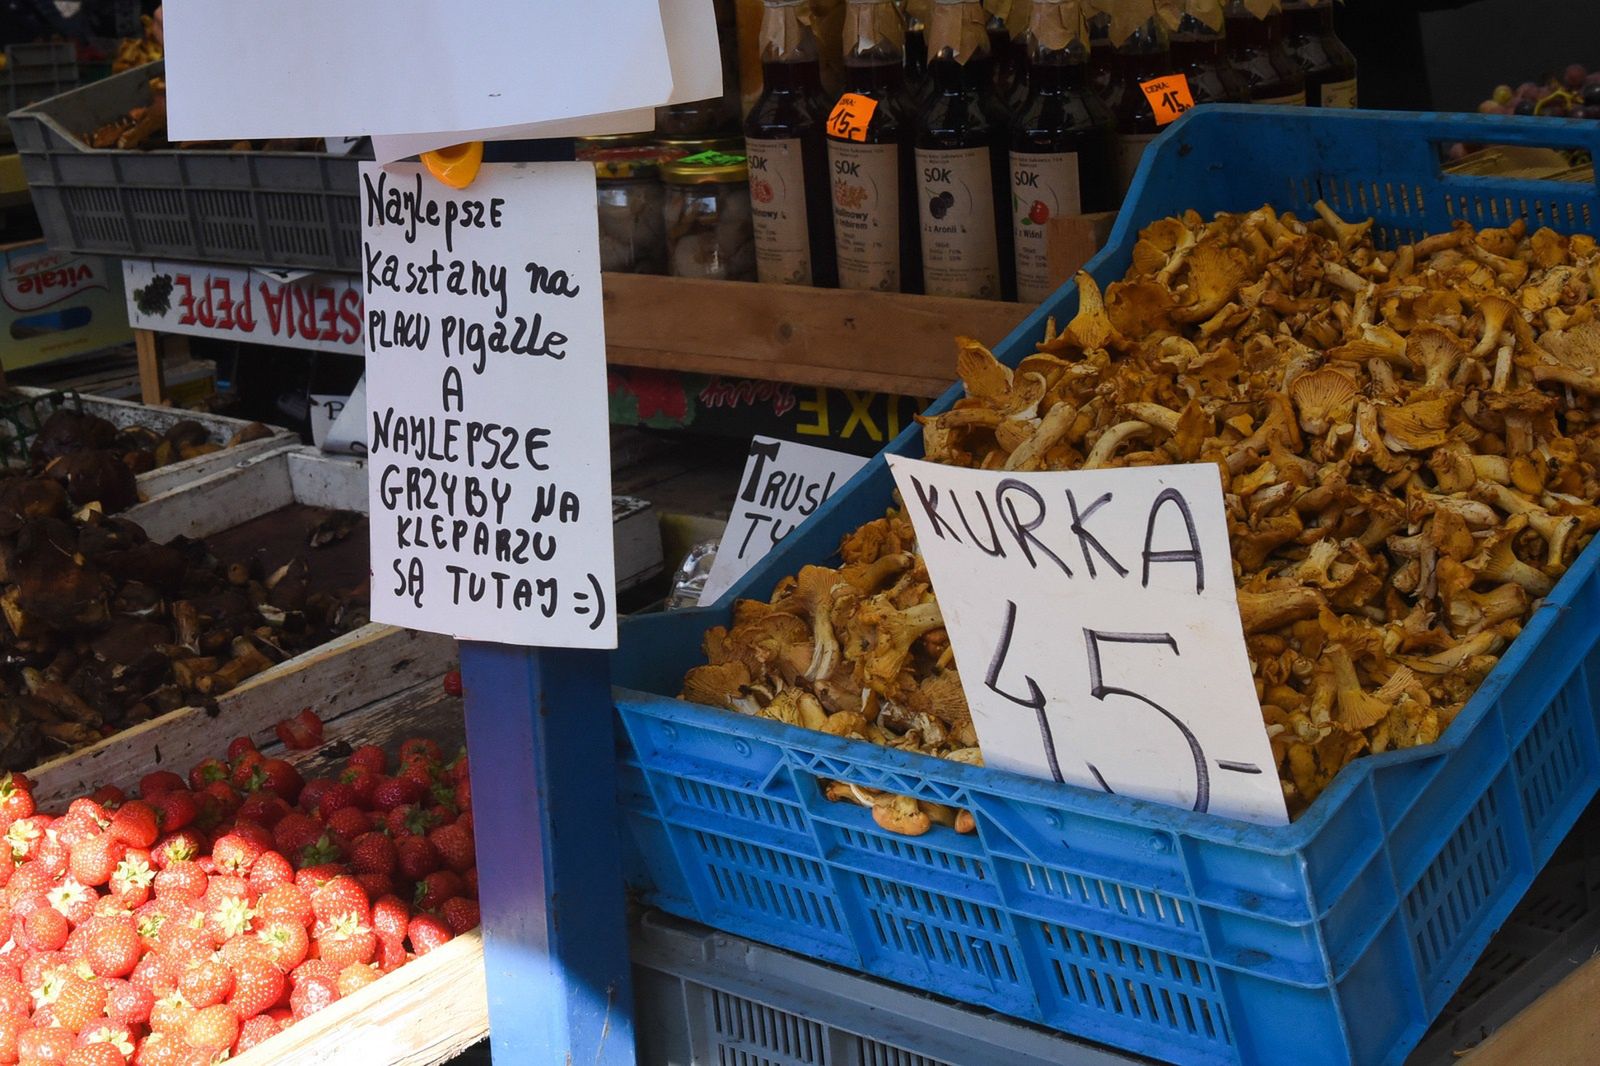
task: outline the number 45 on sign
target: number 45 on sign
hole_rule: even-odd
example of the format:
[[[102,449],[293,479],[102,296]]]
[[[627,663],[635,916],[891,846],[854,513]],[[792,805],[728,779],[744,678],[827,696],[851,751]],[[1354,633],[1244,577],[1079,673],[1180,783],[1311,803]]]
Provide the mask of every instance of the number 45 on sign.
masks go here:
[[[891,456],[890,462],[932,579],[987,765],[1106,792],[1266,824],[1287,824],[1287,812],[1249,666],[1236,598],[1220,479],[1215,466],[1196,465],[1053,473],[977,472]]]

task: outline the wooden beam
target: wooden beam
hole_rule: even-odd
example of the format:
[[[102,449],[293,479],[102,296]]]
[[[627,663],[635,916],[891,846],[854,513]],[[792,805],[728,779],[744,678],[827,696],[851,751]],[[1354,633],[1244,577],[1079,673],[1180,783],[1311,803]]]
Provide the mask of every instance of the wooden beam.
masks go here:
[[[159,406],[166,404],[166,390],[162,360],[163,338],[151,330],[135,329],[134,334],[142,402],[148,405]]]
[[[1600,956],[1586,962],[1459,1060],[1465,1066],[1584,1066],[1596,1062],[1600,1041],[1600,1012],[1593,1006],[1600,998]]]
[[[608,361],[614,364],[925,397],[939,396],[955,380],[955,337],[966,334],[993,346],[1032,310],[1020,304],[942,297],[818,289],[639,275],[605,274],[604,285]]]

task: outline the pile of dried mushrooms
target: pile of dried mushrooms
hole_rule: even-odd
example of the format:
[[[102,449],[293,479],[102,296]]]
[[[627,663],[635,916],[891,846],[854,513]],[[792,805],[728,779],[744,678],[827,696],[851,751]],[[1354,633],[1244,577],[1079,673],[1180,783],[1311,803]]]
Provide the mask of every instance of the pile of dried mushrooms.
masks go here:
[[[1600,253],[1593,238],[1511,226],[1477,230],[1466,224],[1387,251],[1374,245],[1371,222],[1348,223],[1322,202],[1308,221],[1272,211],[1161,219],[1141,232],[1127,276],[1104,291],[1080,273],[1080,312],[1012,371],[972,340],[959,341],[958,367],[967,395],[946,412],[922,419],[927,458],[954,465],[1005,470],[1066,470],[1194,462],[1216,463],[1223,479],[1242,620],[1259,698],[1291,813],[1303,811],[1345,765],[1362,754],[1429,744],[1441,735],[1600,523]],[[769,603],[738,603],[732,627],[707,633],[707,662],[684,678],[685,699],[962,761],[980,760],[947,636],[908,522],[892,513],[846,539],[838,568],[808,567],[779,586]],[[919,833],[936,821],[967,829],[963,813],[837,784],[831,794],[869,805],[886,828]]]

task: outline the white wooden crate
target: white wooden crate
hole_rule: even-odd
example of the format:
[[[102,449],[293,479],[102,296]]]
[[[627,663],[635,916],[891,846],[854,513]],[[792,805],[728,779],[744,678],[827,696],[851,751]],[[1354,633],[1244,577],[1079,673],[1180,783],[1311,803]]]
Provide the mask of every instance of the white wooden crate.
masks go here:
[[[116,399],[79,394],[76,402],[69,398],[65,405],[102,418],[118,427],[142,426],[161,434],[180,421],[191,420],[205,427],[214,443],[225,444],[249,422],[229,417],[174,408],[149,406]],[[298,435],[287,429],[269,427],[273,431],[271,436],[213,453],[173,463],[137,476],[136,482],[141,500],[147,500],[194,481],[225,470],[246,459],[298,443]],[[42,402],[53,390],[19,386],[8,389],[8,395],[0,396],[0,402],[8,402],[15,398],[33,398],[41,426],[54,408]],[[9,435],[11,427],[0,424],[0,433]]]

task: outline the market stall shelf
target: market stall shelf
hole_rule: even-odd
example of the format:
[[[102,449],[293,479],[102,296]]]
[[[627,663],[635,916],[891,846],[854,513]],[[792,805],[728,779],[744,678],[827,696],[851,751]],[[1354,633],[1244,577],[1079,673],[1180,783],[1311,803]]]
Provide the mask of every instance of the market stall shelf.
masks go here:
[[[886,749],[661,698],[676,692],[708,626],[725,622],[733,598],[767,596],[779,578],[833,557],[842,536],[890,506],[893,481],[877,460],[713,609],[630,621],[611,667],[627,752],[620,789],[629,829],[631,883],[666,911],[1138,1053],[1186,1063],[1398,1063],[1419,1039],[1600,785],[1600,712],[1590,680],[1600,649],[1591,609],[1600,588],[1600,544],[1580,557],[1438,744],[1366,758],[1347,768],[1296,823],[1267,829]],[[1305,214],[1321,199],[1348,218],[1374,217],[1382,243],[1411,242],[1462,219],[1483,227],[1515,219],[1593,234],[1600,209],[1594,187],[1441,175],[1437,142],[1552,143],[1597,150],[1600,136],[1594,125],[1217,106],[1188,114],[1148,151],[1107,250],[1088,268],[1102,287],[1125,273],[1139,227],[1185,211],[1251,211],[1264,203]],[[823,781],[843,781],[971,811],[975,835],[937,827],[915,840],[883,831],[866,811],[824,799]],[[1069,288],[1033,313],[995,353],[1011,365],[1033,350],[1049,316],[1067,322],[1078,300]],[[909,431],[890,450],[918,456],[920,435]]]

